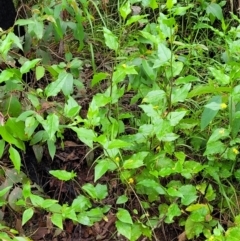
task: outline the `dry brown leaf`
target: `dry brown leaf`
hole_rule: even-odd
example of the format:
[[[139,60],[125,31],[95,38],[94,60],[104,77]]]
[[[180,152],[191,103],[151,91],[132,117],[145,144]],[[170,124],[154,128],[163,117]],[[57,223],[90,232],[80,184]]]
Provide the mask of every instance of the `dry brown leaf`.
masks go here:
[[[2,113],[0,111],[0,125],[3,126],[4,126],[4,117]]]
[[[178,241],[186,241],[187,240],[186,233],[185,231],[183,232],[179,235],[178,236]]]
[[[139,15],[141,12],[141,7],[139,6],[133,6],[131,7],[132,11],[132,14],[135,15]]]

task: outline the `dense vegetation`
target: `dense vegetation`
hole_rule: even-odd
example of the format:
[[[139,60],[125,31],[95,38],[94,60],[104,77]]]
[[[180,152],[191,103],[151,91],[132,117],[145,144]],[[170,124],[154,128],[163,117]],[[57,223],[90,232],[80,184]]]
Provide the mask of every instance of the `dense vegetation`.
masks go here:
[[[240,195],[239,191],[240,169],[239,157],[240,101],[240,26],[234,1],[152,0],[112,0],[107,1],[83,0],[42,0],[23,4],[19,1],[19,17],[15,26],[25,26],[26,38],[14,36],[13,29],[0,33],[0,124],[0,154],[1,158],[0,175],[0,239],[17,241],[30,240],[46,240],[74,238],[77,229],[81,229],[76,240],[144,240],[179,240],[240,241]],[[25,57],[19,54],[19,49],[24,49]]]

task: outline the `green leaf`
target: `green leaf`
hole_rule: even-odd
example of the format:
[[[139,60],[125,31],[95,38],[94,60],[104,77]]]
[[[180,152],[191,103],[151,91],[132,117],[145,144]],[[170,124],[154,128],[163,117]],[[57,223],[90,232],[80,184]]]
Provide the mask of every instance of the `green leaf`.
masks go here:
[[[156,60],[155,61],[153,68],[158,68],[162,66],[166,63],[171,59],[172,54],[171,50],[167,47],[166,46],[165,44],[161,43],[158,44],[158,49],[157,56],[158,54],[158,59]]]
[[[54,96],[56,96],[62,89],[65,83],[66,81],[66,84],[69,80],[73,79],[73,76],[70,74],[64,71],[62,71],[59,75],[57,79],[51,83],[46,87],[44,92],[47,97]]]
[[[169,187],[167,190],[168,195],[172,196],[173,197],[181,197],[182,199],[183,195],[179,190],[174,187]]]
[[[233,227],[229,228],[226,232],[225,237],[226,237],[226,241],[239,241],[240,239],[240,227]]]
[[[215,142],[221,139],[225,139],[229,137],[230,133],[229,130],[228,130],[224,128],[218,128],[214,130],[212,134],[208,140],[208,141],[207,145],[208,144],[211,142]]]
[[[75,176],[76,178],[76,173],[73,171],[69,172],[65,170],[50,170],[49,173],[60,180],[65,181],[67,181],[72,180]]]
[[[56,114],[52,113],[54,114],[49,114],[47,117],[46,121],[45,121],[42,123],[43,127],[48,134],[49,136],[49,140],[54,141],[55,141],[55,134],[59,129],[59,118]]]
[[[129,240],[130,240],[132,235],[131,234],[131,226],[133,226],[129,224],[124,222],[118,221],[116,221],[116,227],[118,232]]]
[[[64,107],[64,115],[69,118],[72,118],[78,115],[81,108],[80,106],[75,99],[70,96],[69,95],[67,102]]]
[[[216,192],[213,188],[211,184],[209,184],[208,188],[207,188],[205,196],[206,200],[211,201],[215,200],[216,196]]]
[[[185,223],[185,229],[187,237],[190,241],[192,239],[196,236],[200,236],[198,235],[203,232],[204,224],[200,222],[193,222],[190,217],[188,217]]]
[[[31,219],[34,213],[34,212],[33,208],[29,208],[27,209],[23,212],[22,221],[22,226]]]
[[[203,155],[205,156],[217,154],[221,154],[226,150],[226,146],[220,141],[214,141],[216,142],[211,142],[207,143],[207,147]]]
[[[83,184],[82,189],[90,195],[90,197],[91,197],[95,199],[97,199],[97,195],[95,187],[91,184],[89,183],[88,183],[84,185]]]
[[[187,98],[189,90],[191,89],[191,83],[187,83],[189,84],[186,84],[181,88],[178,87],[174,88],[172,93],[171,98],[172,104],[179,103],[177,102],[182,102]]]
[[[147,116],[156,118],[160,118],[159,115],[159,113],[155,110],[153,105],[151,104],[147,104],[149,105],[139,105],[139,107],[143,109],[143,110],[146,114]]]
[[[119,221],[123,222],[124,223],[133,224],[131,216],[127,210],[126,209],[118,208],[118,211],[116,215]]]
[[[145,7],[149,7],[153,9],[153,10],[157,8],[158,8],[158,4],[156,0],[144,0],[143,2],[142,0],[142,5]]]
[[[143,233],[147,227],[146,226],[139,223],[134,223],[132,226],[131,238],[130,241],[134,241],[139,240],[140,236],[143,235],[147,237],[147,232],[146,234],[144,233]]]
[[[161,141],[166,142],[171,142],[175,140],[180,136],[174,133],[168,133],[166,134],[161,137]]]
[[[131,9],[130,2],[128,1],[126,2],[121,6],[119,10],[121,15],[124,20],[125,20],[130,13],[131,13]]]
[[[172,0],[167,0],[166,5],[167,9],[172,9],[173,6],[176,1]]]
[[[75,211],[76,212],[82,212],[92,207],[92,205],[89,199],[86,197],[82,195],[79,195],[78,197],[73,200],[72,207]]]
[[[74,127],[70,127],[72,130],[76,132],[79,139],[84,143],[91,148],[93,148],[93,140],[96,136],[94,132],[91,130],[81,127],[80,128]]]
[[[47,144],[49,153],[52,159],[52,161],[54,157],[56,152],[56,146],[54,141],[48,140],[47,139]]]
[[[182,16],[186,14],[186,12],[189,8],[193,8],[194,6],[194,4],[190,4],[190,3],[185,7],[180,7],[180,6],[174,9],[174,15],[177,15]]]
[[[136,154],[132,155],[130,159],[126,160],[123,164],[123,168],[126,169],[135,169],[140,167],[144,165],[144,161],[143,163],[144,158],[148,155],[148,152],[139,152]]]
[[[45,199],[42,203],[41,208],[46,209],[50,207],[54,204],[55,204],[59,201],[52,199]]]
[[[107,197],[108,194],[107,185],[97,184],[95,188],[96,192],[96,195],[97,199],[102,200]]]
[[[119,47],[118,40],[117,36],[116,36],[108,29],[104,27],[103,29],[105,41],[106,45],[112,50],[113,50],[117,51]]]
[[[156,68],[155,70],[152,66],[152,64],[148,63],[150,62],[144,59],[142,61],[142,67],[145,73],[150,80],[154,81],[156,79],[157,73]]]
[[[12,117],[17,117],[22,111],[22,105],[19,100],[15,95],[11,95],[11,97],[9,97],[5,100],[7,101],[3,101],[3,109],[1,109],[2,113],[8,112],[7,113],[8,115]],[[11,89],[11,91],[16,91],[16,88],[18,87],[13,88],[15,89]]]
[[[21,160],[20,154],[19,153],[16,149],[11,146],[10,146],[9,150],[10,156],[10,158],[13,164],[15,169],[19,172],[20,172]]]
[[[206,107],[205,107],[201,117],[201,130],[204,130],[214,118],[217,114],[219,110],[220,109],[214,110],[210,109]],[[208,101],[208,105],[209,104],[214,102],[220,105],[222,103],[222,99],[221,96],[214,96]]]
[[[116,202],[116,204],[123,204],[127,202],[128,201],[128,197],[126,195],[122,195],[120,196],[119,196]],[[11,188],[11,187],[10,186],[10,188]]]
[[[183,197],[181,198],[181,202],[182,204],[187,206],[196,200],[199,197],[196,194],[196,188],[192,185],[184,185],[179,188],[179,191],[182,193]]]
[[[57,226],[59,228],[63,230],[63,222],[62,215],[57,213],[53,213],[52,217],[51,215],[51,220],[53,224]]]
[[[105,79],[109,76],[109,74],[104,72],[102,72],[94,74],[93,78],[91,82],[91,87],[93,87],[101,81]]]
[[[176,126],[183,118],[187,112],[188,111],[178,111],[174,112],[170,112],[170,113],[167,117],[167,118],[170,122],[171,127],[172,126]]]
[[[1,190],[0,191],[0,197],[3,197],[12,187],[13,186],[10,186],[6,187]]]
[[[22,150],[25,150],[25,147],[23,142],[13,137],[13,135],[7,131],[7,130],[4,126],[0,126],[0,134],[2,138],[2,139],[11,144],[13,144],[17,147]]]
[[[219,4],[212,2],[212,3],[207,5],[206,12],[209,14],[211,14],[219,20],[223,20],[223,16],[222,9]]]
[[[36,69],[36,79],[39,80],[44,77],[45,73],[45,68],[42,66],[37,66]]]
[[[133,144],[120,140],[116,139],[111,141],[110,141],[108,145],[109,150],[110,149],[119,148],[129,147]]]
[[[162,90],[155,90],[148,92],[148,93],[144,98],[142,102],[145,103],[143,102],[149,103],[154,105],[163,104],[161,103],[165,100],[166,96],[166,93]]]
[[[209,69],[216,80],[218,84],[219,83],[221,85],[228,85],[230,82],[230,76],[227,75],[222,72],[225,70],[219,70],[213,67],[209,67]]]
[[[83,62],[79,59],[78,58],[74,58],[68,65],[69,68],[74,69],[81,69]]]
[[[127,21],[125,25],[128,26],[132,24],[141,20],[141,19],[145,19],[148,15],[147,14],[145,15],[135,15],[130,17]],[[146,21],[148,20],[143,20]]]
[[[31,194],[30,197],[31,202],[33,206],[38,207],[42,207],[42,205],[44,201],[45,200],[41,197],[37,195]]]
[[[98,162],[94,169],[94,182],[95,182],[100,178],[109,170],[113,171],[114,170],[118,167],[117,166],[112,160],[108,159],[101,159],[103,160],[98,160]]]
[[[148,190],[150,189],[154,189],[158,194],[165,195],[166,193],[164,189],[159,183],[154,180],[150,179],[145,179],[143,180],[138,182],[137,185],[138,186],[142,186],[148,189]]]
[[[188,94],[188,98],[192,98],[196,96],[199,96],[207,94],[214,94],[218,93],[221,94],[223,92],[227,92],[228,94],[231,90],[231,88],[229,87],[218,87],[212,86],[206,85],[208,86],[201,85],[199,86],[194,87],[194,89]]]
[[[181,215],[181,211],[176,203],[174,203],[170,205],[168,209],[167,216],[167,218],[165,220],[166,223],[171,223],[173,222],[173,218],[177,216],[180,216]]]
[[[182,76],[178,78],[175,82],[176,85],[180,85],[189,83],[194,82],[198,82],[200,81],[199,78],[191,75],[187,75],[189,76],[183,77]]]
[[[33,68],[34,68],[36,64],[40,62],[41,59],[36,59],[32,60],[31,61],[29,60],[24,63],[20,69],[20,72],[23,74],[28,72]]]
[[[172,67],[171,68],[167,68],[165,72],[166,73],[166,77],[170,79],[171,78],[178,76],[181,72],[183,68],[183,63],[178,61],[179,62],[174,61],[172,64]]]
[[[204,107],[212,110],[217,111],[220,109],[221,109],[221,105],[220,104],[215,102],[211,102],[211,103],[205,105]]]
[[[239,121],[240,119],[238,117],[240,110],[240,102],[236,105],[235,109],[234,118],[231,126],[232,130],[231,129],[232,135],[233,140],[235,137],[236,139],[237,134],[239,133],[240,127],[240,121]],[[234,108],[231,109],[234,110]]]
[[[92,224],[92,223],[89,217],[88,218],[85,212],[84,212],[82,213],[81,213],[77,216],[78,220],[79,223],[87,226],[91,226]]]
[[[0,140],[0,157],[1,159],[4,152],[5,146],[5,141],[4,140]]]

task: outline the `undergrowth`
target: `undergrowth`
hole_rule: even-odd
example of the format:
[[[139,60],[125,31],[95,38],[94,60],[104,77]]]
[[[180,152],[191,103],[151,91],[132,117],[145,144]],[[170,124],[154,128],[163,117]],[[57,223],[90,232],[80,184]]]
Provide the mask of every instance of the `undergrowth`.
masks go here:
[[[45,0],[27,9],[28,18],[16,20],[16,25],[25,26],[27,33],[24,46],[26,57],[20,57],[21,68],[16,67],[15,62],[19,57],[17,50],[23,48],[23,42],[10,31],[1,33],[0,46],[0,59],[6,66],[0,73],[1,122],[0,131],[1,180],[0,193],[1,217],[0,240],[31,240],[6,222],[5,210],[12,210],[20,219],[23,228],[39,211],[49,216],[52,224],[63,230],[65,220],[72,220],[75,225],[91,226],[102,220],[108,223],[108,213],[113,214],[116,219],[114,223],[116,233],[112,233],[112,237],[123,236],[128,240],[161,240],[155,232],[159,227],[174,224],[179,228],[180,240],[234,241],[240,239],[240,227],[238,182],[240,178],[239,152],[240,104],[239,65],[240,21],[236,15],[224,16],[225,2],[195,1],[144,1],[140,0],[114,1],[49,1]],[[84,159],[90,171],[94,170],[94,180],[80,185],[77,172],[73,169],[51,169],[48,174],[64,183],[71,182],[79,189],[73,200],[63,203],[56,197],[49,197],[24,173],[22,157],[31,147],[37,161],[42,162],[47,155],[53,164],[59,149],[65,149],[65,135],[70,132],[77,136],[78,142],[85,147]],[[111,184],[103,179],[111,174],[121,189],[114,198],[114,205],[105,201],[112,191]],[[32,80],[22,81],[26,73],[34,73]],[[83,99],[88,101],[83,105]]]

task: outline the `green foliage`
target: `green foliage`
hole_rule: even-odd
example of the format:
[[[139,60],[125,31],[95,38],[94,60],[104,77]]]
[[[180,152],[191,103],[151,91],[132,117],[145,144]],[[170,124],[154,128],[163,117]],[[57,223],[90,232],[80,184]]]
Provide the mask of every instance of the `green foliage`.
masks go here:
[[[64,1],[60,3],[53,1],[48,5],[44,2],[33,7],[32,16],[25,20],[19,19],[16,24],[27,28],[28,36],[32,45],[26,41],[25,48],[34,50],[33,46],[39,46],[38,50],[32,53],[31,59],[20,58],[21,67],[17,68],[13,63],[0,72],[0,96],[1,100],[0,127],[0,157],[9,156],[14,168],[1,167],[0,204],[1,208],[7,205],[13,210],[22,215],[22,226],[27,225],[29,220],[40,210],[46,211],[54,225],[62,229],[66,219],[87,226],[92,226],[97,222],[107,219],[108,212],[114,213],[116,220],[114,224],[118,233],[129,240],[134,241],[141,237],[156,238],[155,230],[165,223],[167,225],[176,224],[184,230],[189,240],[196,240],[200,235],[209,241],[217,240],[226,241],[239,240],[239,199],[238,182],[240,178],[239,153],[240,107],[239,60],[239,27],[231,22],[240,22],[237,16],[231,15],[230,19],[224,16],[224,3],[201,1],[197,4],[191,0],[187,6],[184,1],[136,1],[130,0],[114,5],[116,19],[111,19],[95,1]],[[44,147],[48,149],[49,154],[54,162],[58,143],[63,147],[64,134],[66,130],[74,132],[81,143],[92,153],[98,147],[100,154],[87,163],[90,172],[94,168],[94,181],[80,185],[78,196],[71,203],[60,204],[58,200],[35,194],[33,185],[22,171],[21,152],[26,151],[26,145],[32,146],[37,160],[42,161]],[[21,39],[10,32],[0,36],[0,62],[9,63],[17,58],[10,52],[14,48],[23,49]],[[114,199],[115,203],[111,206],[104,203],[106,199],[112,192],[109,184],[101,180],[111,174],[124,190]],[[74,170],[49,170],[50,174],[62,182],[72,181],[78,185],[77,174]],[[55,61],[48,50],[41,46],[49,46],[51,42],[61,43],[67,41],[61,61]],[[15,230],[0,224],[0,240],[27,240],[27,238],[19,237]],[[50,81],[46,81],[36,89],[21,79],[30,71],[34,71],[37,84],[47,76]],[[98,54],[105,57],[111,55],[111,66],[95,68]],[[80,112],[84,107],[79,100],[84,98],[84,84],[91,94],[85,115]],[[80,78],[89,62],[94,70],[91,80],[87,79],[87,84]],[[128,208],[134,197],[139,207]],[[222,222],[223,218],[232,225],[225,227]],[[70,33],[71,38],[69,42],[63,37]],[[67,14],[67,18],[62,18],[62,11]]]

